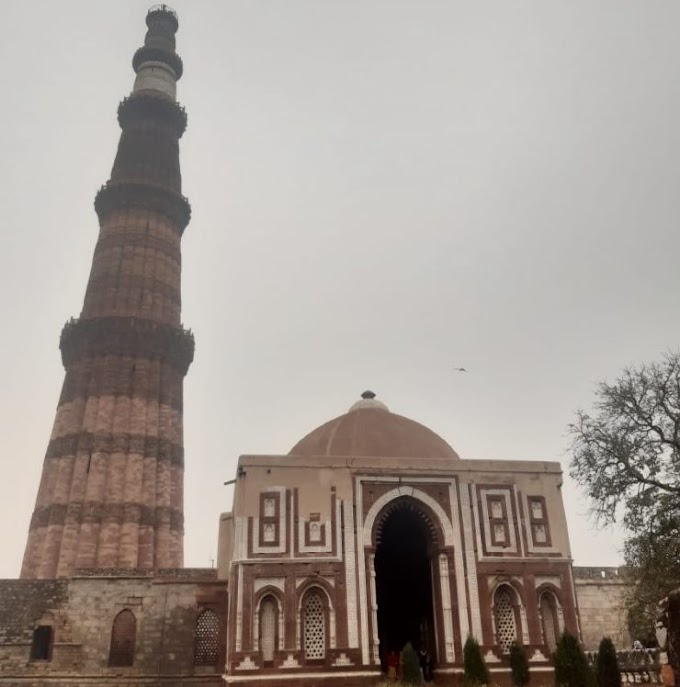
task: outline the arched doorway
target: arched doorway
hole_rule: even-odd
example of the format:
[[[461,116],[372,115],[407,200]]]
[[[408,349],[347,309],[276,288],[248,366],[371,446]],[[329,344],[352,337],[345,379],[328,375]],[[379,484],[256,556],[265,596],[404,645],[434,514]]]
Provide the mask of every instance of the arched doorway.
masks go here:
[[[415,499],[408,497],[401,497],[389,503],[377,518],[375,534],[376,544],[375,561],[378,634],[382,668],[386,670],[388,653],[400,650],[409,642],[417,650],[425,646],[433,660],[437,659],[434,612],[433,608],[434,574],[437,550],[436,534],[430,517],[425,507]]]

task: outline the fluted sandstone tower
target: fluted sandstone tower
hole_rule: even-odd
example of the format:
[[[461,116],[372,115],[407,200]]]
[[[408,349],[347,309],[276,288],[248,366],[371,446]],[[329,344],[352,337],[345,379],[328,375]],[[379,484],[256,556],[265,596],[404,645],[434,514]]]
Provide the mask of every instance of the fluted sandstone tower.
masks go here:
[[[44,465],[21,572],[24,578],[49,578],[69,576],[75,568],[159,568],[183,565],[183,379],[193,358],[193,337],[181,327],[180,310],[181,237],[190,217],[190,206],[181,193],[178,141],[186,126],[186,114],[176,101],[176,81],[182,76],[182,61],[175,51],[176,15],[163,4],[148,11],[145,44],[133,55],[136,77],[131,95],[119,105],[118,118],[122,131],[110,179],[100,190],[95,201],[100,230],[80,318],[66,323],[59,342],[66,374]]]

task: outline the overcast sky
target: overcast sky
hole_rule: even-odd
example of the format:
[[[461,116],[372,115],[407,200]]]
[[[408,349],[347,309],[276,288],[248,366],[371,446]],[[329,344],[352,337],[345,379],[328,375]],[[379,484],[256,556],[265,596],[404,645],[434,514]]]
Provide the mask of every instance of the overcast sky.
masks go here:
[[[680,4],[675,0],[269,0],[178,0],[178,49],[186,68],[177,93],[190,118],[180,149],[185,191],[194,213],[183,240],[183,321],[196,334],[196,357],[185,382],[186,565],[207,566],[214,557],[218,514],[229,509],[236,459],[242,453],[285,453],[309,430],[344,411],[369,387],[394,411],[422,422],[441,434],[462,457],[568,461],[566,428],[576,408],[590,406],[596,381],[613,378],[628,364],[654,359],[680,341],[678,252],[680,205]],[[116,105],[132,88],[131,56],[144,39],[147,2],[64,0],[58,3],[4,3],[0,39],[1,65],[0,154],[2,249],[0,255],[2,478],[0,485],[0,578],[17,576],[63,375],[57,341],[64,321],[80,312],[98,227],[92,203],[97,188],[107,180],[118,140]],[[619,563],[620,532],[594,532],[578,490],[567,479],[564,494],[576,564]]]

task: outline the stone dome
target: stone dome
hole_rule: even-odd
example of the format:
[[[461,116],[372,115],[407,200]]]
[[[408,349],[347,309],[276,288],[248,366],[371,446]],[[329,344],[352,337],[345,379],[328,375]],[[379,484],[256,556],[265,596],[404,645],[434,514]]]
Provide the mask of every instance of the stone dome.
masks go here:
[[[361,457],[385,457],[439,459],[458,459],[459,457],[447,442],[434,432],[418,422],[391,412],[385,404],[377,400],[373,392],[367,391],[362,394],[362,398],[351,406],[348,412],[323,424],[308,434],[291,449],[288,455],[332,457],[356,456]]]

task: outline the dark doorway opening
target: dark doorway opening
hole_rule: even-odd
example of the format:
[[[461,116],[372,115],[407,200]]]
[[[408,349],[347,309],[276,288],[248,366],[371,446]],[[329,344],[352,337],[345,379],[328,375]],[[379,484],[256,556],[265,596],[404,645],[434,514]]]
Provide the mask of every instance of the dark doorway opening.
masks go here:
[[[432,659],[436,660],[435,630],[433,608],[432,557],[434,548],[431,535],[425,520],[412,500],[405,497],[402,503],[398,503],[383,523],[375,556],[376,590],[378,609],[378,633],[380,645],[380,657],[383,670],[387,669],[388,653],[399,652],[409,641],[416,651],[425,648]]]
[[[39,626],[34,629],[30,653],[30,659],[36,661],[48,661],[51,659],[52,643],[52,626]]]

